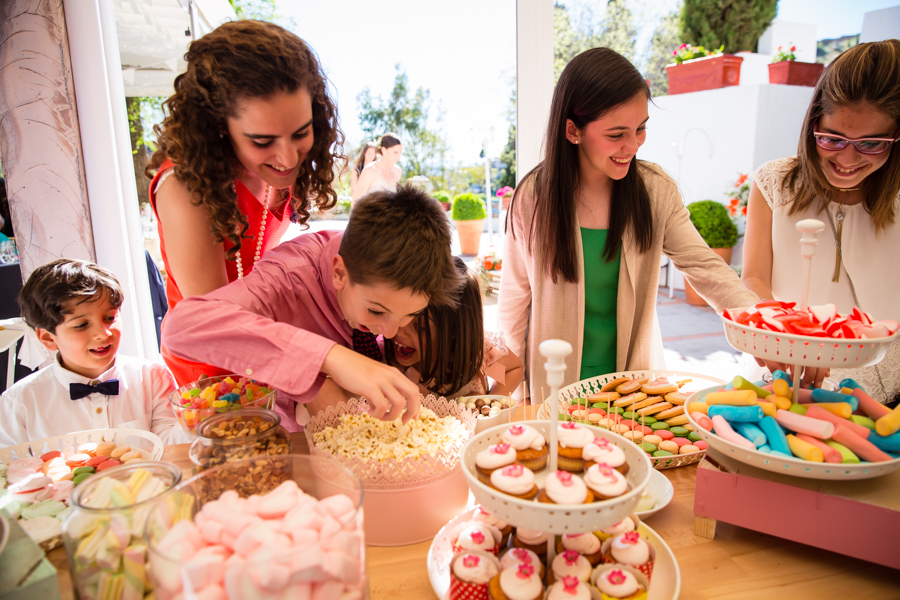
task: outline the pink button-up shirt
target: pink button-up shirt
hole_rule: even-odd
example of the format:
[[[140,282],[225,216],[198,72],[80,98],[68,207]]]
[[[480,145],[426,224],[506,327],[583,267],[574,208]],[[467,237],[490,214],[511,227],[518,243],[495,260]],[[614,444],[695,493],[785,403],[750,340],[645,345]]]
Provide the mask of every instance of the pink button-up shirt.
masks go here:
[[[333,258],[338,254],[342,232],[324,231],[300,236],[269,250],[252,271],[244,277],[203,296],[185,298],[168,315],[163,327],[163,341],[173,354],[186,359],[219,367],[241,375],[248,375],[279,390],[277,410],[282,416],[282,424],[290,431],[298,430],[294,412],[294,403],[307,403],[315,397],[324,380],[320,370],[325,357],[336,342],[352,348],[352,329],[343,316],[332,281]]]

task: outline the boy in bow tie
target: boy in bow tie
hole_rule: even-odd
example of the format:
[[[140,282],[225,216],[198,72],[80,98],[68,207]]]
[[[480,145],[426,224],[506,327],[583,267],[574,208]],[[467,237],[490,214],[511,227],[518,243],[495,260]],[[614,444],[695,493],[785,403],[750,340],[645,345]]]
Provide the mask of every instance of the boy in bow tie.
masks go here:
[[[23,318],[35,331],[39,340],[49,351],[57,353],[54,363],[15,384],[0,397],[0,448],[34,440],[90,429],[123,428],[148,430],[160,436],[165,444],[189,441],[178,425],[168,405],[169,397],[176,388],[174,378],[164,365],[117,355],[121,337],[119,313],[123,298],[121,287],[113,274],[95,264],[77,260],[61,259],[40,267],[33,272],[20,293],[19,302]]]

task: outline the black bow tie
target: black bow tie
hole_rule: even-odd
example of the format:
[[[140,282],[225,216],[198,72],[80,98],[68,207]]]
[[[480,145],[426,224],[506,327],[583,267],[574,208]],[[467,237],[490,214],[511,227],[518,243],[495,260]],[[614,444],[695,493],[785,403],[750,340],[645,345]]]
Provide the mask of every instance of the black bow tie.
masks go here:
[[[100,383],[96,385],[90,385],[75,383],[70,383],[70,396],[71,400],[77,400],[88,396],[93,393],[100,393],[109,396],[117,396],[119,393],[119,382],[116,378],[108,381]]]

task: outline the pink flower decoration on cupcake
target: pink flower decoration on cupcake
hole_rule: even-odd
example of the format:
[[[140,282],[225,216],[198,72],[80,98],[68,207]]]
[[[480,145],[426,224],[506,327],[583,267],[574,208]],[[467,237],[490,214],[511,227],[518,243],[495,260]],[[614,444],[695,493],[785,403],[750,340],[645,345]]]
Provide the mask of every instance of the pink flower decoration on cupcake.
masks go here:
[[[556,476],[562,485],[568,487],[574,485],[572,478],[572,474],[566,471],[557,471]]]
[[[519,464],[514,464],[516,465],[511,465],[502,469],[501,472],[504,476],[513,477],[521,477],[524,472],[524,467]]]
[[[468,568],[473,568],[477,566],[480,561],[480,557],[473,555],[470,555],[463,557],[462,561],[464,566]],[[483,535],[479,534],[482,538],[483,540]]]
[[[607,448],[610,444],[608,440],[604,438],[597,438],[595,437],[592,443],[600,448],[604,448],[603,449]]]
[[[615,479],[614,471],[615,471],[612,467],[605,463],[598,463],[598,469],[599,473],[605,477]]]
[[[515,435],[520,435],[524,433],[525,432],[525,428],[521,426],[511,426],[508,430],[510,434]]]
[[[529,564],[519,564],[517,570],[516,576],[523,579],[528,579],[533,575],[534,571],[534,567]]]
[[[640,536],[638,532],[634,531],[623,534],[621,540],[626,544],[633,545],[637,544],[640,540]]]
[[[574,595],[576,593],[579,583],[579,579],[573,576],[567,575],[562,578],[561,580],[563,584],[563,591],[570,594]]]
[[[612,570],[607,573],[607,580],[611,583],[615,585],[619,585],[625,582],[626,578],[624,574],[621,570],[615,569],[617,570]]]
[[[480,531],[476,531],[471,533],[471,537],[472,541],[479,545],[480,545],[484,542],[485,538],[484,534]]]
[[[573,429],[573,431],[576,427],[576,423],[570,421],[568,422],[564,422],[559,426],[565,429]]]
[[[577,562],[580,555],[577,551],[569,549],[562,553],[567,566],[574,566]]]
[[[509,450],[510,446],[506,443],[498,443],[498,444],[491,446],[489,449],[491,453],[506,454]]]
[[[529,564],[531,563],[532,559],[529,553],[525,549],[519,548],[514,548],[512,551],[513,556],[522,563]]]

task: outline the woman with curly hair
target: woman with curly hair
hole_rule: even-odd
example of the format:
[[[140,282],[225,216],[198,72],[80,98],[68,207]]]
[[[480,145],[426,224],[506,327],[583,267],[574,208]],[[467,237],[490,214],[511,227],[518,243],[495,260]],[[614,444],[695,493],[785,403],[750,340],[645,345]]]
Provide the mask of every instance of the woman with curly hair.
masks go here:
[[[278,244],[290,222],[306,223],[312,203],[324,210],[335,206],[337,198],[332,185],[343,148],[343,135],[338,128],[336,106],[326,90],[326,79],[314,53],[301,39],[275,24],[246,20],[227,23],[191,44],[186,56],[187,70],[175,79],[175,93],[165,102],[166,118],[155,130],[160,144],[148,168],[148,177],[155,171],[149,193],[158,222],[162,255],[168,276],[167,297],[170,310],[184,297],[206,294],[248,274],[266,251]],[[181,385],[202,376],[222,373],[217,368],[176,358],[162,345],[162,356]]]

